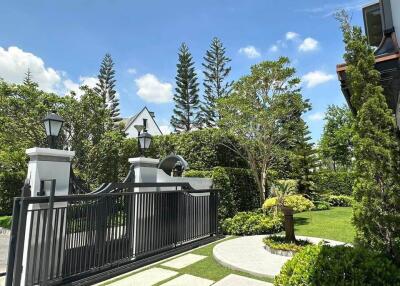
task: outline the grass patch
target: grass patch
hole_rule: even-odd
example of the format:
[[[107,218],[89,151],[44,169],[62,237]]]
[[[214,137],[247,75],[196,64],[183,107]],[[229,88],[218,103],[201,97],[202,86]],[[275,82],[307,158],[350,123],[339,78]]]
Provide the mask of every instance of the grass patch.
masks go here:
[[[334,207],[329,210],[321,211],[311,211],[300,213],[294,215],[295,223],[295,234],[299,235],[316,237],[330,239],[350,243],[354,243],[355,229],[351,222],[352,214],[352,207]]]
[[[8,229],[11,229],[12,217],[10,216],[0,216],[0,227]]]

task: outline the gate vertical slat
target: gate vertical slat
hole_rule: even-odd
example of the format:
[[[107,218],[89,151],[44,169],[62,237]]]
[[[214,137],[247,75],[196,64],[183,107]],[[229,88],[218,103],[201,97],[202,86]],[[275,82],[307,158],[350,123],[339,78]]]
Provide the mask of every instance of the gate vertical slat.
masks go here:
[[[13,277],[14,273],[14,266],[16,254],[16,249],[18,237],[18,230],[20,222],[20,199],[16,198],[15,198],[13,202],[13,214],[11,228],[10,240],[9,245],[10,245],[9,250],[7,262],[6,277],[5,286],[12,286]]]

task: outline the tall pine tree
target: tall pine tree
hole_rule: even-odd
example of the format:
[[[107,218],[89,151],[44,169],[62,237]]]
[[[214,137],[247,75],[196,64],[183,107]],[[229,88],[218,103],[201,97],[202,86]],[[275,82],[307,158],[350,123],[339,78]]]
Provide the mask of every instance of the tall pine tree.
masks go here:
[[[225,55],[225,48],[220,40],[215,37],[212,41],[210,47],[206,52],[203,65],[204,69],[203,73],[205,78],[203,83],[204,87],[204,105],[202,106],[203,116],[203,124],[209,127],[213,127],[217,125],[219,117],[216,107],[216,100],[229,94],[233,82],[226,82],[226,79],[232,69],[226,65],[232,60]]]
[[[373,49],[369,45],[360,27],[352,27],[349,22],[349,18],[345,12],[341,12],[338,16],[341,23],[346,49],[344,57],[347,65],[346,72],[351,92],[351,102],[357,111],[354,126],[354,150],[356,179],[353,186],[355,202],[353,206],[353,220],[356,227],[357,242],[372,249],[383,252],[400,265],[400,170],[400,143],[396,133],[396,127],[393,112],[388,107],[380,82],[380,73],[374,68],[375,60]]]
[[[114,78],[115,75],[114,64],[110,54],[106,54],[102,62],[99,73],[98,78],[98,82],[94,89],[103,99],[104,106],[109,109],[111,118],[115,124],[121,121],[120,115],[119,104],[119,100],[116,95],[115,84],[116,80]]]
[[[201,127],[200,107],[198,82],[196,73],[195,72],[194,63],[192,57],[186,44],[183,42],[179,50],[179,55],[177,67],[176,85],[174,97],[175,106],[171,120],[171,124],[174,128],[176,132],[187,132],[195,128]]]

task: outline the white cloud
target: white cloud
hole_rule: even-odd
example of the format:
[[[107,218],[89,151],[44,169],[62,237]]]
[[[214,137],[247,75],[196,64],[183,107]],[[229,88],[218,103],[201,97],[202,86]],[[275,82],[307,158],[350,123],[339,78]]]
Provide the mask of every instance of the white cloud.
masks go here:
[[[97,77],[87,77],[81,76],[78,83],[76,83],[69,79],[65,79],[63,82],[65,89],[67,93],[70,91],[74,91],[78,97],[82,96],[83,93],[82,90],[78,87],[86,85],[87,86],[90,88],[94,88],[96,85],[98,81]]]
[[[159,127],[161,131],[164,134],[162,135],[167,135],[173,132],[173,128],[169,125],[160,125]]]
[[[279,49],[278,45],[274,44],[276,45],[272,45],[269,50],[271,52],[277,52]]]
[[[32,79],[39,84],[39,87],[45,91],[52,92],[56,92],[60,90],[61,78],[63,73],[50,67],[46,67],[44,62],[41,58],[14,46],[12,46],[7,49],[0,47],[0,77],[9,82],[16,83],[21,83],[25,77],[25,74],[29,68],[32,75]]]
[[[292,32],[288,31],[290,32],[287,32],[285,38],[286,36],[286,40],[293,40],[298,39],[300,35],[298,33]]]
[[[306,52],[316,50],[318,47],[318,41],[310,37],[306,37],[308,38],[305,38],[299,46],[299,48],[298,46],[299,51]]]
[[[157,77],[152,74],[148,73],[134,80],[138,89],[137,94],[143,99],[148,102],[163,103],[171,101],[173,96],[172,89],[172,85],[166,82],[164,83],[157,79]]]
[[[302,81],[305,82],[307,87],[310,88],[311,88],[329,81],[335,79],[335,75],[331,74],[328,74],[322,71],[317,71],[310,72],[306,74],[302,77]]]
[[[137,70],[134,68],[130,68],[126,71],[130,74],[137,74]]]
[[[254,46],[250,45],[239,49],[239,53],[242,54],[243,54],[247,57],[251,59],[260,57],[261,55],[260,53]]]
[[[314,121],[319,121],[323,120],[325,116],[323,112],[315,112],[317,113],[310,114],[308,117],[309,120]]]

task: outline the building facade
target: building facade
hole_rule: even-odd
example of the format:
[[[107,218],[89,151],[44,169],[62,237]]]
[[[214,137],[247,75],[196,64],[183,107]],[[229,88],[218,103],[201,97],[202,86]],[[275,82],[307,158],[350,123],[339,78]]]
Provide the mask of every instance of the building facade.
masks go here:
[[[128,138],[136,138],[138,135],[138,131],[135,127],[135,125],[139,125],[143,126],[143,130],[144,129],[153,136],[162,135],[164,135],[163,134],[155,120],[155,117],[154,112],[149,111],[147,107],[144,107],[140,112],[133,116],[124,120],[125,122],[125,131],[127,135]]]

